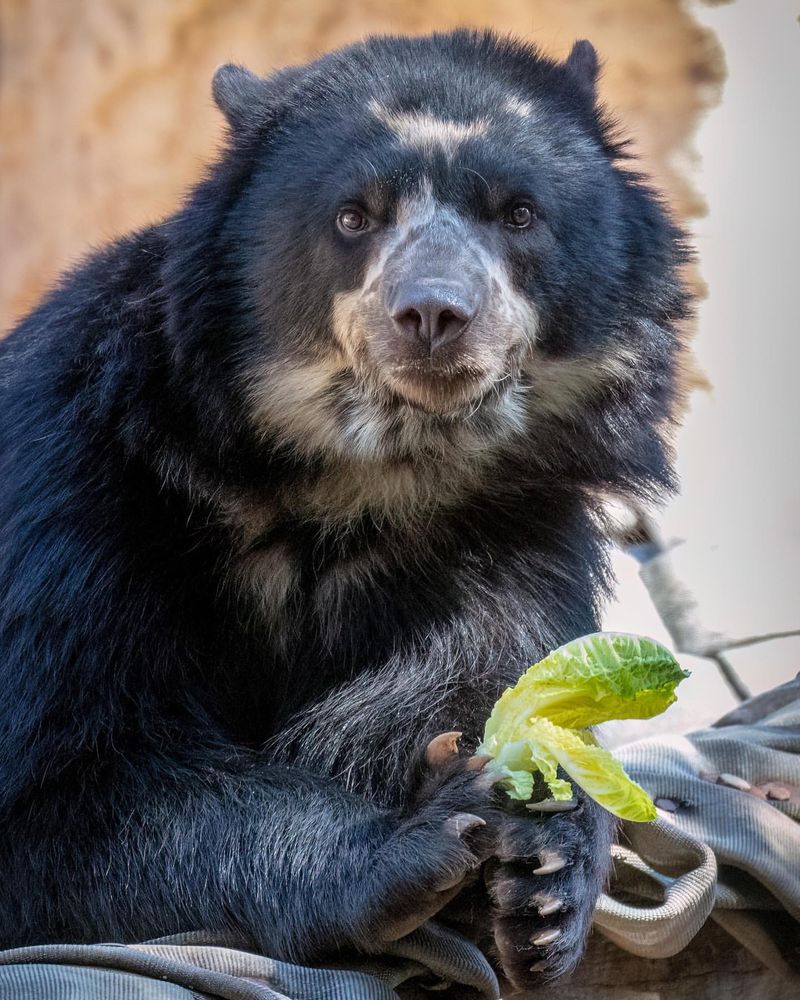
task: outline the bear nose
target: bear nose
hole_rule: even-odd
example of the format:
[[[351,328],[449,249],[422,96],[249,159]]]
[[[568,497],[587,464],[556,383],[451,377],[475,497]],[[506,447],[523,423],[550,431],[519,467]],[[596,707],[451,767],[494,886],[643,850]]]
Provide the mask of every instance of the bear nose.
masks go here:
[[[390,315],[395,322],[408,336],[417,338],[427,345],[431,354],[459,338],[477,311],[476,299],[463,284],[454,282],[424,280],[402,283],[394,292],[390,308]]]

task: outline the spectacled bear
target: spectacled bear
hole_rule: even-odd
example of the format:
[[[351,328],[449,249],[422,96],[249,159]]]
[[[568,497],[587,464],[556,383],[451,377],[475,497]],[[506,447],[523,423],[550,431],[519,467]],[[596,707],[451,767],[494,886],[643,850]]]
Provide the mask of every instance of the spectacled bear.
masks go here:
[[[665,434],[673,407],[679,323],[689,308],[679,273],[686,254],[680,233],[632,163],[596,100],[597,57],[586,41],[559,64],[524,42],[460,30],[421,38],[374,38],[264,79],[231,65],[217,71],[212,91],[230,127],[227,148],[174,216],[92,253],[1,343],[0,364],[0,946],[102,940],[135,941],[179,931],[236,928],[271,956],[307,962],[378,948],[468,895],[477,931],[510,981],[524,988],[578,960],[608,864],[611,823],[590,799],[555,815],[511,807],[471,755],[498,694],[546,651],[595,628],[609,579],[600,504],[606,494],[649,499],[672,486]]]

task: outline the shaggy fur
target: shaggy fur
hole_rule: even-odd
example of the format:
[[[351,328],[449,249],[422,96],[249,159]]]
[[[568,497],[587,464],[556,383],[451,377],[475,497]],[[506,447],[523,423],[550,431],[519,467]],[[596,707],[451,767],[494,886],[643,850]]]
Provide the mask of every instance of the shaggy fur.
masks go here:
[[[555,64],[527,45],[486,34],[458,33],[418,39],[374,39],[264,80],[230,66],[216,74],[214,93],[231,126],[228,148],[175,216],[91,254],[0,346],[0,947],[53,941],[134,940],[200,928],[238,927],[271,955],[315,962],[340,949],[371,949],[443,906],[462,877],[482,862],[492,904],[472,886],[473,914],[498,962],[519,986],[571,966],[579,957],[607,862],[610,823],[591,802],[545,820],[509,807],[461,760],[421,776],[418,751],[433,734],[456,729],[473,748],[498,693],[544,652],[595,627],[608,580],[596,500],[603,492],[648,499],[672,484],[662,439],[674,394],[675,329],[687,306],[676,272],[684,256],[679,237],[594,104],[596,59],[589,43],[579,43],[567,63]],[[426,270],[481,299],[460,340],[430,356],[386,314],[387,289]],[[370,224],[353,237],[336,228],[341,206],[356,204]],[[534,211],[531,227],[514,230],[507,216],[520,199]],[[553,849],[567,862],[558,873],[532,874]],[[464,828],[463,811],[488,820],[486,828]],[[543,946],[531,940],[555,928],[561,936]]]

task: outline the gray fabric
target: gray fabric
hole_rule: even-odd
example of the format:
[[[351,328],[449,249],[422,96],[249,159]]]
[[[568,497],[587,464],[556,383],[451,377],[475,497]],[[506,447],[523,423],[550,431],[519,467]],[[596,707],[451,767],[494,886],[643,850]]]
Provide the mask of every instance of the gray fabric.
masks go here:
[[[0,969],[0,999],[5,1000],[190,1000],[202,996],[170,983],[155,981],[151,978],[110,969],[64,965],[58,955],[53,955],[50,961],[42,961],[35,964],[13,964]]]
[[[742,705],[709,729],[684,736],[663,736],[631,744],[615,751],[630,774],[658,800],[670,800],[655,824],[623,824],[622,841],[615,849],[615,872],[610,893],[601,899],[594,919],[598,929],[620,947],[647,958],[666,958],[684,949],[710,915],[769,966],[787,975],[786,951],[800,940],[800,864],[800,678]],[[190,1000],[197,997],[236,1000],[416,1000],[432,988],[451,998],[498,999],[498,983],[485,958],[471,943],[431,921],[377,956],[343,967],[310,968],[277,961],[247,950],[247,943],[233,937],[190,934],[137,945],[55,945],[0,952],[0,1000]],[[785,941],[775,937],[779,917],[790,929]],[[785,800],[767,797],[778,783]]]
[[[0,953],[0,1000],[180,1000],[203,997],[231,1000],[393,1000],[416,997],[421,989],[436,989],[442,996],[479,1000],[498,1000],[498,982],[483,954],[457,934],[431,923],[385,949],[381,956],[340,967],[315,968],[280,962],[243,949],[247,943],[232,937],[188,934],[137,945],[54,945],[17,949]]]
[[[759,945],[755,920],[762,921],[764,911],[784,911],[800,922],[800,679],[746,702],[711,728],[685,736],[662,736],[621,747],[615,752],[631,776],[657,800],[668,800],[669,807],[654,824],[623,823],[621,844],[615,850],[616,873],[610,894],[601,899],[594,921],[602,933],[624,949],[651,959],[674,955],[687,945],[714,910],[722,924],[743,928],[742,920],[726,920],[725,911],[748,911],[753,917],[752,933],[753,949],[765,961],[776,964]],[[783,800],[767,797],[777,784],[788,798]]]

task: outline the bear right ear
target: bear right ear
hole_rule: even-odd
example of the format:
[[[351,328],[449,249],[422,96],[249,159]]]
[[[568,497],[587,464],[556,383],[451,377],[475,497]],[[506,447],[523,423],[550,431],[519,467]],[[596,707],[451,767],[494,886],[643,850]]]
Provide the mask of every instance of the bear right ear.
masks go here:
[[[225,116],[232,130],[240,130],[253,121],[264,108],[267,91],[266,81],[243,67],[235,64],[222,64],[215,72],[212,83],[212,97],[220,110]]]
[[[564,64],[566,68],[588,96],[594,101],[596,97],[596,86],[600,68],[598,55],[594,47],[589,41],[584,39],[575,42]]]

